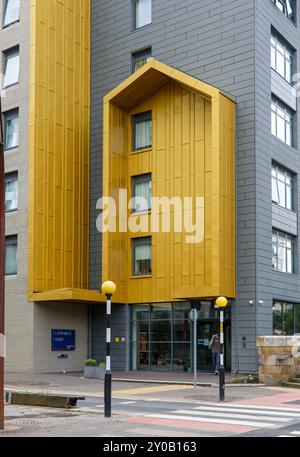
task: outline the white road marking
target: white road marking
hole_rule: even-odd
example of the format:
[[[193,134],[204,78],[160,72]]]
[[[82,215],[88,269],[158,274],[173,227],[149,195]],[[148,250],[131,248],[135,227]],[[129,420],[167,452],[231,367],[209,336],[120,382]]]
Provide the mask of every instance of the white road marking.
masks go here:
[[[180,414],[207,417],[219,417],[223,418],[244,419],[250,419],[250,420],[258,418],[259,420],[275,422],[281,422],[279,423],[291,421],[290,420],[289,418],[283,418],[273,417],[273,418],[261,415],[255,417],[254,415],[236,413],[236,414],[232,413],[222,412],[223,413],[214,412],[187,410],[177,410],[172,412],[175,414]]]
[[[293,435],[295,435],[300,436],[300,431],[294,431],[290,433]]]
[[[245,421],[226,419],[213,418],[201,417],[197,417],[185,415],[181,415],[159,414],[154,414],[152,415],[147,415],[147,417],[159,418],[160,419],[166,419],[190,421],[200,422],[215,423],[225,424],[238,425],[249,426],[258,428],[261,427],[261,428],[266,427],[271,427],[275,425],[271,423],[252,421]]]
[[[230,404],[225,404],[223,405],[219,404],[216,406],[220,407],[221,407],[226,409],[227,407],[241,409],[248,408],[246,409],[261,410],[268,411],[291,412],[295,412],[300,413],[300,408],[287,408],[277,407],[259,406],[244,404],[243,405],[239,404],[234,404],[228,403]],[[216,404],[217,403],[203,403],[203,406],[214,406],[215,408]]]
[[[128,401],[126,402],[122,402],[119,404],[124,405],[134,404],[137,402],[135,401]]]
[[[253,415],[258,413],[258,411],[251,409],[247,407],[244,409],[239,408],[235,408],[230,405],[231,406],[225,407],[227,408],[221,407],[211,407],[201,406],[193,408],[193,409],[201,411],[217,411],[221,412],[223,411],[230,412],[234,412],[237,414],[240,412],[253,414]],[[289,417],[295,418],[299,418],[300,420],[300,413],[295,413],[291,411],[292,412],[283,412],[275,411],[263,410],[259,410],[259,414],[261,411],[264,415]]]

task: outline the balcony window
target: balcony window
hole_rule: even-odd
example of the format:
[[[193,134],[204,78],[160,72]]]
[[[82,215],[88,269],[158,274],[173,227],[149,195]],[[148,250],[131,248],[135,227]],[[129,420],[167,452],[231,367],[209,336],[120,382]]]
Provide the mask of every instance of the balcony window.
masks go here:
[[[282,167],[276,164],[272,164],[272,202],[280,206],[289,210],[294,210],[294,176],[289,171]]]
[[[13,173],[10,173],[5,176],[5,212],[9,212],[16,211],[18,208],[18,176],[17,172]]]
[[[3,27],[6,27],[13,24],[14,23],[18,22],[20,18],[20,0],[4,0],[4,14]]]
[[[151,48],[149,48],[133,53],[132,56],[132,70],[133,74],[135,72],[145,65],[151,57],[152,53]]]
[[[17,84],[19,81],[19,70],[20,70],[19,66],[20,62],[19,57],[19,49],[18,47],[11,50],[5,51],[4,54],[4,88]]]
[[[19,117],[18,110],[14,110],[4,114],[4,133],[5,137],[4,144],[5,150],[7,150],[18,147],[19,141]]]
[[[276,34],[272,32],[271,41],[271,67],[279,74],[289,83],[292,84],[293,62],[293,57],[294,53],[291,47],[282,39]]]
[[[292,146],[293,144],[293,117],[294,113],[291,109],[281,102],[275,97],[272,97],[271,108],[271,130],[272,134],[282,141],[286,143],[287,145]]]
[[[152,0],[133,0],[134,2],[134,28],[139,28],[149,24],[152,22]]]
[[[144,149],[152,147],[152,112],[145,112],[147,113],[138,114],[133,117],[133,150],[135,151]]]
[[[282,13],[287,17],[295,24],[296,22],[296,0],[273,0],[273,2]]]
[[[144,175],[139,175],[132,178],[133,184],[133,188],[134,208],[134,212],[148,211],[151,209],[152,189],[151,174],[142,174]]]
[[[17,273],[17,236],[8,236],[5,240],[5,275],[7,276],[16,275]]]
[[[295,237],[292,236],[279,231],[273,230],[272,237],[272,245],[273,249],[272,264],[273,270],[284,273],[294,273],[295,241]]]
[[[132,240],[133,246],[133,275],[136,276],[146,275],[150,275],[152,270],[152,262],[151,237],[144,237],[142,238],[137,238]]]

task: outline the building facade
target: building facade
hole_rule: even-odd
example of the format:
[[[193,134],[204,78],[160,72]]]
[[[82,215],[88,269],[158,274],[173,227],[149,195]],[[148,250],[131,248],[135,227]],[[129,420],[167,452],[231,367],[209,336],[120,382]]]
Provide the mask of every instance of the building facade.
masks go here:
[[[212,359],[208,343],[218,324],[218,313],[214,306],[215,297],[222,294],[230,298],[225,325],[226,368],[243,372],[256,371],[258,365],[256,337],[262,335],[300,333],[299,228],[298,222],[299,122],[297,90],[299,85],[299,6],[297,0],[219,0],[215,2],[200,0],[122,0],[114,1],[2,0],[0,43],[3,73],[2,109],[5,129],[6,215],[6,371],[46,371],[79,370],[88,355],[102,362],[105,357],[105,300],[98,292],[102,280],[113,279],[118,285],[112,312],[112,368],[120,370],[168,370],[189,371],[192,363],[192,335],[189,314],[191,308],[198,308],[198,362],[201,370],[212,370]],[[205,203],[197,206],[204,222],[203,237],[194,246],[185,242],[174,230],[169,233],[101,234],[97,222],[101,210],[98,201],[102,196],[116,196],[119,188],[126,190],[128,201],[131,196],[146,196],[140,206],[127,211],[127,216],[135,213],[141,224],[149,219],[151,197],[200,197]]]

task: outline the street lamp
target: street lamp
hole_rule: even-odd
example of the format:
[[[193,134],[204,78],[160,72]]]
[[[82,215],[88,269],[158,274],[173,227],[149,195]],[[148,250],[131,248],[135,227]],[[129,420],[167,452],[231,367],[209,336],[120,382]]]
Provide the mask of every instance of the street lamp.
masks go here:
[[[102,293],[106,295],[106,366],[104,388],[105,417],[111,417],[111,357],[110,353],[111,345],[111,299],[112,295],[116,292],[116,285],[111,281],[107,281],[102,284],[101,289]]]
[[[225,379],[224,356],[224,327],[223,329],[224,323],[224,310],[228,304],[228,300],[224,297],[220,297],[216,299],[216,304],[220,311],[220,357],[219,380],[219,399],[220,401],[224,401],[225,397]]]

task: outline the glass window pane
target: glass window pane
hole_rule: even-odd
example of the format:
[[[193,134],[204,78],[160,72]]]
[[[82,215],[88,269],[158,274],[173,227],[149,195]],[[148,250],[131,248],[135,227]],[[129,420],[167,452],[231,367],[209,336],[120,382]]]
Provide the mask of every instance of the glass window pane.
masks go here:
[[[10,179],[6,179],[5,184],[5,211],[12,211],[17,209],[18,207],[18,182],[17,178],[12,178]]]
[[[286,144],[289,144],[287,145],[292,146],[292,124],[290,123],[286,123]]]
[[[173,346],[173,370],[176,371],[188,371],[190,367],[190,343],[186,342],[188,343],[174,343]]]
[[[171,343],[152,343],[151,346],[151,368],[154,370],[163,370],[170,371],[171,369]]]
[[[18,83],[19,79],[19,50],[15,50],[17,51],[7,52],[5,55],[5,62],[6,60],[4,79],[4,87],[7,87],[14,84]]]
[[[136,0],[136,28],[138,28],[146,25],[151,23],[152,21],[152,0]]]
[[[151,308],[151,320],[156,319],[164,320],[163,319],[171,320],[171,313],[172,307],[171,303],[167,303],[165,304],[161,304],[153,305]]]
[[[8,116],[5,120],[5,149],[9,149],[13,148],[18,147],[19,139],[19,120],[18,115],[14,115],[16,116]]]
[[[272,201],[278,203],[279,203],[279,195],[277,182],[276,178],[273,177],[272,180]]]
[[[143,149],[151,147],[152,143],[152,121],[150,120],[144,120],[146,121],[142,121],[136,122],[135,127],[135,148],[136,150]]]
[[[277,130],[276,113],[273,111],[272,110],[271,117],[271,130],[272,134],[276,136]]]
[[[277,62],[276,69],[279,74],[283,77],[285,77],[285,61],[284,56],[281,52],[277,52]]]
[[[181,320],[173,321],[173,341],[181,342],[186,341],[184,342],[189,342],[190,340],[190,320],[186,319],[185,320]]]
[[[274,48],[272,46],[271,48],[271,67],[276,70],[276,53]]]
[[[151,181],[151,175],[142,175],[133,178],[134,186],[133,184],[133,189],[134,207],[134,211],[138,212],[139,211],[146,211],[151,209],[152,190]]]
[[[3,25],[5,27],[19,20],[20,12],[20,0],[7,0],[6,3],[6,7],[5,12]]]
[[[286,272],[289,273],[293,273],[293,254],[291,249],[287,249],[287,264],[286,268],[287,268]]]
[[[278,115],[277,116],[277,132],[276,134],[279,139],[284,142],[285,142],[286,135],[285,134],[285,122],[283,118]]]
[[[273,306],[273,334],[276,335],[282,335],[282,304],[280,303],[274,303]]]
[[[281,206],[285,207],[285,184],[281,181],[277,181],[278,193],[279,199],[278,204]]]
[[[295,307],[295,332],[296,334],[300,334],[300,304],[296,304]]]
[[[17,240],[15,239],[12,241],[9,239],[6,240],[5,261],[5,275],[13,275],[17,274]]]
[[[171,341],[171,321],[169,320],[152,320],[151,323],[151,341]]]
[[[285,248],[279,246],[277,251],[277,255],[278,269],[280,272],[286,272],[286,254],[285,256],[286,251]]]
[[[294,308],[293,304],[283,304],[283,334],[286,335],[293,335],[294,333]]]
[[[185,303],[174,303],[173,306],[173,319],[175,320],[179,319],[177,320],[189,319],[189,315],[191,307],[189,302]]]
[[[133,270],[134,268],[133,275],[150,275],[152,267],[151,248],[151,238],[141,239],[133,240],[133,251],[134,261]]]

